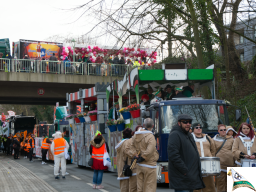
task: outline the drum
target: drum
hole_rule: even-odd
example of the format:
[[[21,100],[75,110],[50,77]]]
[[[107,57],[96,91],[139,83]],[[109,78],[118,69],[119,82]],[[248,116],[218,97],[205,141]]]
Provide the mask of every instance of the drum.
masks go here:
[[[220,164],[220,158],[216,157],[202,157],[200,158],[201,162],[201,167],[202,175],[203,177],[212,176],[216,176],[220,175],[221,171]]]
[[[241,159],[241,167],[256,167],[256,159]]]

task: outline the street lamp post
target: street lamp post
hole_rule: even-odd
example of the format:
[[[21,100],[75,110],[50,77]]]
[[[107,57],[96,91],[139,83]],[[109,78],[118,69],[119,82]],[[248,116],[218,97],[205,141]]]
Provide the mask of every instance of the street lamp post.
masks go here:
[[[76,41],[74,39],[70,42],[72,42],[73,48],[73,62],[75,62],[75,43]]]

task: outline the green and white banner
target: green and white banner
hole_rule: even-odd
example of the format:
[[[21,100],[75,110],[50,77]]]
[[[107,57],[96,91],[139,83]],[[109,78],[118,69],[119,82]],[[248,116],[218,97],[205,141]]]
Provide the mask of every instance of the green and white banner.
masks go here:
[[[228,173],[229,177],[230,176],[232,175],[233,181],[233,187],[232,191],[241,187],[246,187],[252,189],[254,191],[256,191],[254,186],[244,177],[232,168],[231,168]]]

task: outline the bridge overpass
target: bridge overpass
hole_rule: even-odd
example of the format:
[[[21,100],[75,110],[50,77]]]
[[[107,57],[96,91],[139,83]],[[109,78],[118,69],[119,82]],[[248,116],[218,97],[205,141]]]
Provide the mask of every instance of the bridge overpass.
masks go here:
[[[70,93],[75,92],[80,88],[86,89],[89,88],[94,87],[96,82],[105,83],[110,83],[117,79],[121,79],[124,77],[110,76],[99,76],[91,75],[61,74],[39,73],[13,72],[0,72],[0,104],[10,104],[49,105],[54,105],[58,102],[62,105],[66,105],[66,93]]]

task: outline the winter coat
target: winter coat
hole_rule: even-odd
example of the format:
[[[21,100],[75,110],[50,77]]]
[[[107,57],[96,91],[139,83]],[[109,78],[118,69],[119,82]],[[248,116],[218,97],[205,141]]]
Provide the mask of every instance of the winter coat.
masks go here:
[[[145,159],[145,160],[139,163],[137,163],[137,165],[152,168],[156,168],[156,162],[158,161],[159,157],[158,151],[156,149],[156,141],[154,136],[152,132],[150,132],[152,131],[143,130],[135,132],[135,134],[132,138],[131,148],[134,152],[136,149],[136,153],[138,154],[140,150],[140,156]]]
[[[225,141],[220,139],[219,134],[214,136],[213,140],[216,150],[217,155],[215,156],[220,158],[220,161],[221,169],[226,170],[228,166],[229,167],[234,167],[234,160],[232,152],[232,148],[234,141],[233,137],[231,136],[225,136],[226,141],[222,148],[221,149],[217,154],[217,152]]]
[[[113,61],[113,64],[119,64],[119,58],[116,56]]]
[[[240,162],[240,154],[241,152],[245,154],[246,155],[248,155],[247,150],[244,146],[240,138],[238,136],[233,143],[232,152],[235,159],[236,160],[239,162]],[[251,155],[253,155],[253,153],[256,153],[256,141],[255,141],[256,139],[255,139],[252,146],[250,150],[251,150]],[[248,141],[252,142],[250,141],[252,140],[247,137],[250,140],[245,139],[245,137],[243,137],[245,142]]]
[[[119,110],[118,113],[116,108],[115,107],[115,117],[113,117],[113,110],[114,110],[112,107],[109,112],[109,116],[108,117],[109,119],[113,119],[117,120],[118,119],[120,115]]]
[[[58,61],[57,57],[52,55],[49,59],[49,61]]]
[[[199,156],[202,157],[201,150],[202,152],[201,148],[200,141],[202,141],[204,156],[205,157],[214,157],[216,152],[215,146],[211,137],[210,137],[206,134],[202,134],[202,138],[197,138],[195,134],[193,132],[192,135],[193,136],[196,143],[197,149],[199,153]]]
[[[182,92],[179,92],[178,94],[173,97],[173,98],[177,98],[186,97]]]
[[[182,190],[189,190],[200,189],[205,188],[202,178],[201,167],[200,157],[197,148],[196,144],[193,137],[190,133],[185,133],[179,125],[175,125],[171,131],[169,136],[168,143],[168,148],[167,148],[169,164],[168,165],[169,186],[171,189]]]
[[[109,154],[109,148],[107,143],[104,138],[105,137],[102,137],[103,139],[99,141],[97,141],[99,140],[94,138],[90,143],[90,153],[92,156],[92,151],[95,146],[95,148],[99,148],[104,144],[106,144],[107,151]],[[95,170],[108,170],[108,167],[103,165],[103,161],[99,160],[93,158],[93,164],[91,168]]]
[[[18,146],[14,149],[19,149],[20,147],[20,142],[16,137],[13,141],[13,144],[16,144]]]
[[[125,61],[123,57],[119,60],[119,64],[125,64]]]
[[[192,87],[187,86],[185,88],[184,86],[184,91],[182,92],[184,96],[185,95],[187,97],[191,97],[194,95],[192,95],[194,92],[195,91],[190,88]]]
[[[131,145],[132,139],[123,139],[117,144],[115,148],[117,152],[117,166],[118,176],[117,180],[121,180],[128,179],[130,178],[123,175],[123,168],[125,164],[126,160],[128,165],[131,165],[131,161],[133,157],[136,152],[136,151],[131,149],[130,147]],[[133,173],[136,173],[135,170],[136,169],[133,169]]]

